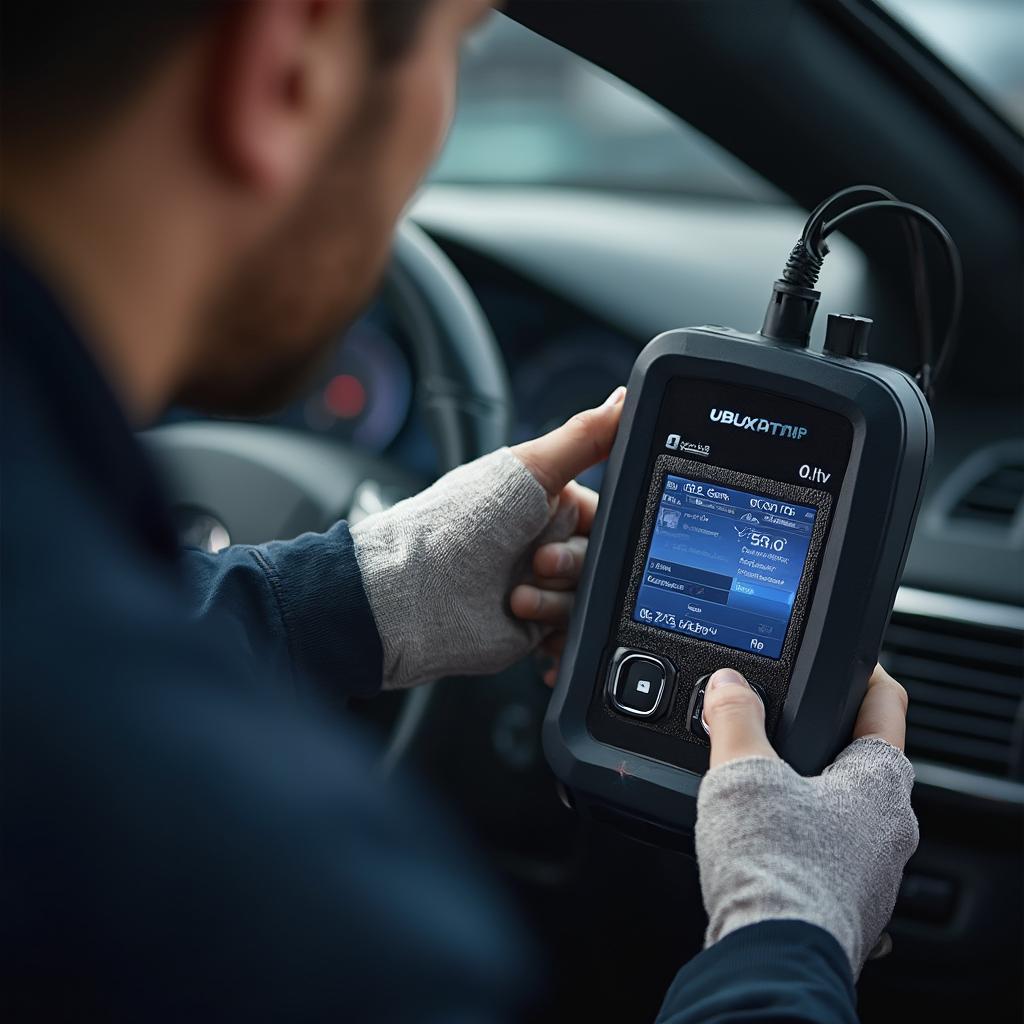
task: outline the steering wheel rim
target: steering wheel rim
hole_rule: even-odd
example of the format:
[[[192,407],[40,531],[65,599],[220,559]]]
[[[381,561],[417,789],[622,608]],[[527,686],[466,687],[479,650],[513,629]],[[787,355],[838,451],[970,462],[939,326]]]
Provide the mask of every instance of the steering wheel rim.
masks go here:
[[[414,223],[405,220],[397,232],[390,266],[384,281],[383,297],[413,348],[417,382],[417,400],[433,438],[443,473],[503,445],[508,441],[512,409],[511,389],[503,356],[484,313],[464,278],[436,243]]]
[[[343,445],[288,428],[211,420],[170,424],[147,431],[142,437],[163,472],[169,497],[174,505],[198,511],[225,527],[233,540],[255,544],[324,528],[349,514],[358,502],[360,488],[375,471],[390,481],[395,499],[416,489],[417,481],[379,459]],[[396,233],[391,260],[383,282],[382,297],[411,346],[416,384],[415,398],[435,446],[442,473],[507,443],[512,409],[511,391],[503,357],[484,313],[464,278],[436,243],[417,225],[405,220]],[[408,691],[378,766],[387,773],[400,762],[417,733],[429,707],[432,685]],[[267,500],[252,501],[254,491]]]

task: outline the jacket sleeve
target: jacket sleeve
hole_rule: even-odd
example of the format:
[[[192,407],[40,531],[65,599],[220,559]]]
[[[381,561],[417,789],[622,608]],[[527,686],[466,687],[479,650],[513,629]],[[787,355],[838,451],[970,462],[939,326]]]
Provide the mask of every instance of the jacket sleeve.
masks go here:
[[[119,1022],[327,1021],[485,1024],[514,1019],[537,978],[530,944],[508,901],[459,839],[445,811],[412,780],[382,780],[374,768],[375,745],[310,699],[292,699],[221,647],[222,636],[176,623],[175,611],[140,591],[131,594],[139,610],[115,604],[122,626],[87,615],[62,638],[61,654],[40,667],[37,646],[22,642],[5,651],[4,765],[5,865],[0,919],[1,989],[8,1020],[99,1020]]]
[[[771,1021],[856,1024],[855,993],[851,971],[845,954],[836,939],[820,927],[798,920],[771,920],[739,929],[699,954],[680,970],[668,991],[656,1024],[740,1024]]]
[[[185,548],[180,559],[194,619],[215,623],[217,630],[232,637],[235,651],[244,652],[260,666],[262,677],[270,666],[275,678],[291,679],[296,687],[311,681],[322,693],[338,696],[371,696],[381,688],[383,658],[381,641],[366,594],[347,524],[341,521],[324,534],[305,534],[293,540],[256,546],[235,545],[215,555]]]

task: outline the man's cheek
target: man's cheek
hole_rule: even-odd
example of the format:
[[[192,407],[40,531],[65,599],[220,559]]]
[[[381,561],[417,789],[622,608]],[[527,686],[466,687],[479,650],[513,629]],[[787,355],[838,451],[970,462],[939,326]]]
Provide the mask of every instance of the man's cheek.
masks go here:
[[[432,159],[436,159],[443,147],[448,136],[455,114],[457,90],[457,61],[453,59],[450,66],[446,67],[442,78],[438,84],[438,88],[436,100],[435,131],[432,147]]]
[[[456,94],[456,59],[454,55],[445,55],[417,69],[418,73],[409,75],[403,83],[403,95],[395,139],[403,151],[398,167],[404,168],[409,180],[409,187],[414,188],[425,175],[443,147],[454,114]]]

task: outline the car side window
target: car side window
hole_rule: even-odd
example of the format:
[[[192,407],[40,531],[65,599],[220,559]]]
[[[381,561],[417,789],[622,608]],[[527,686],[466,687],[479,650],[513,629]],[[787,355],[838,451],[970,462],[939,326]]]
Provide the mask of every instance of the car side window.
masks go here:
[[[502,15],[494,16],[466,42],[463,56],[457,117],[432,180],[449,183],[499,185],[551,185],[672,192],[731,199],[778,201],[781,197],[775,188],[740,160],[641,93],[587,61]]]

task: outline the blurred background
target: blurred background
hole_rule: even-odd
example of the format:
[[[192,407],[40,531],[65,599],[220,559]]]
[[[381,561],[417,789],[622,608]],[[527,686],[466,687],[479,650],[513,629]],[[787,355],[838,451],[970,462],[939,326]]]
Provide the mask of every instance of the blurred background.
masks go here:
[[[665,190],[727,198],[778,199],[778,193],[741,162],[693,128],[659,107],[640,93],[564,49],[508,19],[492,18],[467,45],[463,61],[458,115],[445,150],[433,176],[435,181],[490,184],[515,183],[583,185],[596,187]],[[885,0],[884,5],[1011,121],[1024,129],[1024,65],[1020,53],[1024,29],[1024,4],[1018,0]]]

